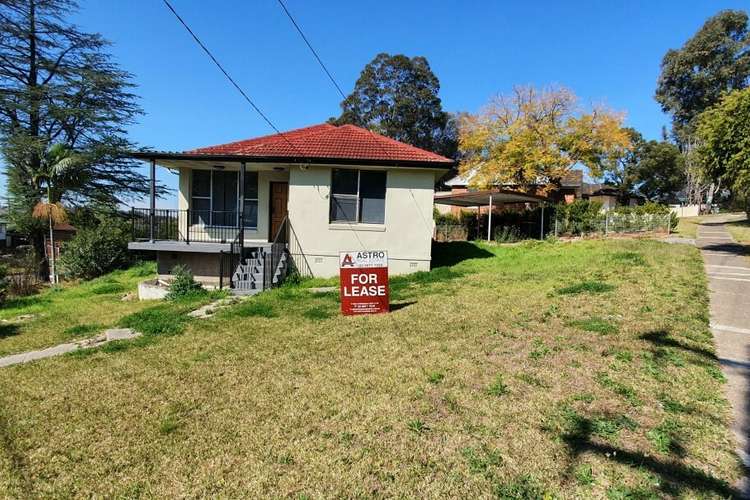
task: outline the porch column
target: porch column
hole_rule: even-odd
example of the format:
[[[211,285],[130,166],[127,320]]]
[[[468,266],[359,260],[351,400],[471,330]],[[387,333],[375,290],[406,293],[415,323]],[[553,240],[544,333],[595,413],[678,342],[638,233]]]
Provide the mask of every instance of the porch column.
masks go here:
[[[150,242],[154,243],[155,237],[155,220],[156,200],[155,173],[156,167],[155,160],[152,157],[150,167],[150,199],[149,222],[149,228]]]
[[[493,204],[493,198],[491,193],[489,196],[489,208],[488,219],[487,238],[487,242],[491,241],[492,216]]]
[[[240,248],[244,248],[244,183],[246,171],[246,163],[242,161],[240,165],[239,180],[239,187],[238,191],[239,205],[239,236]]]
[[[540,202],[541,208],[541,213],[540,236],[540,240],[544,240],[544,210],[545,206],[543,202],[541,204]]]

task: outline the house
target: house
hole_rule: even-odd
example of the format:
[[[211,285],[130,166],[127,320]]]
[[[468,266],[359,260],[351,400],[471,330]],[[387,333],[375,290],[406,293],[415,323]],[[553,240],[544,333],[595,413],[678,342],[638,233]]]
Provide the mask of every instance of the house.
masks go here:
[[[633,194],[628,195],[626,200],[622,200],[620,191],[613,186],[606,184],[585,182],[582,170],[573,169],[561,178],[557,187],[547,194],[547,198],[553,203],[564,203],[569,204],[580,199],[588,199],[592,201],[602,202],[603,209],[608,210],[620,205],[624,202],[630,206],[638,205],[643,202],[643,197]],[[462,175],[458,175],[444,182],[445,186],[450,188],[452,195],[472,190],[470,185],[472,173]],[[531,195],[538,195],[540,186],[533,186],[525,192]],[[501,211],[505,208],[511,208],[503,205],[496,205],[495,211]],[[510,185],[496,186],[496,187],[513,190],[514,186]],[[451,211],[456,214],[463,209],[452,206]],[[480,213],[486,213],[486,207],[480,209]]]
[[[571,203],[577,199],[581,199],[583,195],[585,183],[583,181],[583,171],[579,170],[570,170],[560,181],[558,187],[551,192],[547,194],[547,198],[553,203],[561,203],[559,202]],[[442,183],[450,189],[451,194],[460,194],[471,190],[470,185],[473,175],[470,173],[455,176]],[[540,186],[533,186],[529,189],[527,194],[534,195],[540,195]],[[459,207],[451,207],[443,211],[449,211],[456,215],[461,211],[467,209]],[[509,207],[505,204],[497,204],[494,211],[501,211]],[[496,186],[496,188],[514,190],[514,185]],[[481,207],[479,213],[486,213],[486,207]]]
[[[167,279],[176,264],[186,265],[200,281],[251,293],[279,283],[290,270],[305,275],[328,277],[338,275],[340,251],[384,250],[388,252],[390,274],[430,270],[434,184],[455,163],[450,159],[391,139],[352,125],[321,124],[277,134],[181,152],[134,152],[133,157],[151,162],[151,195],[149,208],[132,208],[133,241],[128,245],[131,250],[156,252],[158,274]],[[159,165],[179,174],[178,209],[157,209],[155,205],[155,169]]]
[[[58,223],[53,226],[53,231],[55,258],[59,258],[64,243],[72,239],[77,232],[77,229],[69,223]],[[48,232],[45,231],[44,236],[45,257],[49,260],[52,254],[52,243],[50,240]]]

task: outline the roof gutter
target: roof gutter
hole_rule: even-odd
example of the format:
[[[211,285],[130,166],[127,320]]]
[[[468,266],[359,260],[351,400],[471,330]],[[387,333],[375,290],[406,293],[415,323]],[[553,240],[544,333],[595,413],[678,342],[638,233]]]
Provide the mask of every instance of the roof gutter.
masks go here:
[[[130,157],[143,160],[179,160],[260,163],[277,163],[310,165],[311,164],[336,165],[352,165],[385,166],[418,168],[449,169],[456,165],[455,161],[446,162],[440,161],[398,160],[388,160],[345,158],[308,157],[290,157],[243,155],[178,153],[150,151],[129,152]]]

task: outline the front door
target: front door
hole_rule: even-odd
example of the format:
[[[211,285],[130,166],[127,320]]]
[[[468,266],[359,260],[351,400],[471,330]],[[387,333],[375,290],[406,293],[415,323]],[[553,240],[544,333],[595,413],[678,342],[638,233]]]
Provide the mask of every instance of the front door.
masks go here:
[[[288,182],[270,182],[270,224],[269,241],[273,241],[284,219],[287,215],[288,193]]]

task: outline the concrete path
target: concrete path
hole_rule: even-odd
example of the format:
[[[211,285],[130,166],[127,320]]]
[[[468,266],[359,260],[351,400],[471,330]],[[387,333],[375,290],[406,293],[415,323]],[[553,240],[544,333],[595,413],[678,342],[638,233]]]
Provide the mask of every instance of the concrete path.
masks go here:
[[[126,328],[127,329],[112,329],[106,330],[103,334],[96,337],[80,341],[62,344],[42,350],[27,352],[8,356],[0,358],[0,367],[4,367],[33,361],[63,354],[82,349],[87,349],[97,347],[112,341],[121,340],[128,340],[140,336],[140,333],[134,331]]]
[[[728,380],[726,387],[727,395],[733,410],[733,420],[732,429],[737,439],[738,453],[746,467],[750,466],[750,255],[745,247],[736,243],[727,230],[724,224],[727,219],[717,218],[698,227],[696,242],[702,253],[706,270],[709,280],[711,329],[715,339],[719,359],[724,373]],[[750,480],[746,477],[739,486],[744,498],[750,498]]]

